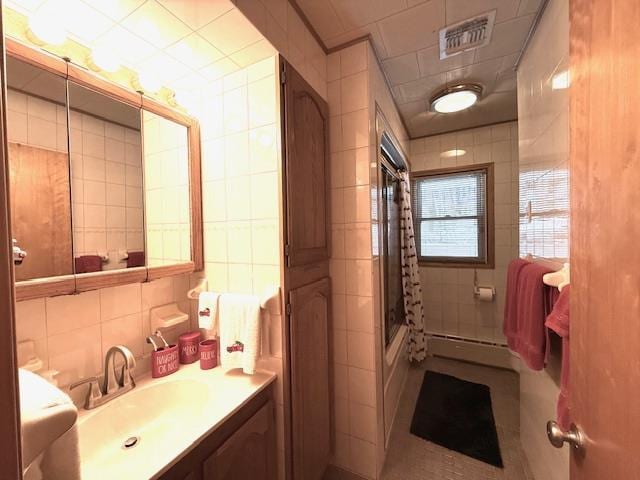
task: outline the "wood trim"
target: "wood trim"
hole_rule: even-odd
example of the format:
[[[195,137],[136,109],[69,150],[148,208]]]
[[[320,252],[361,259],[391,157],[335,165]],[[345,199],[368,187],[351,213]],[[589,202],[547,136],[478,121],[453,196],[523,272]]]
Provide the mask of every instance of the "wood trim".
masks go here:
[[[80,274],[75,274],[75,281],[76,285],[75,292],[81,292],[122,285],[142,282],[147,280],[147,267],[138,267],[119,270]]]
[[[296,0],[288,0],[292,7],[300,17],[302,21],[310,32],[326,55],[329,51],[326,45],[320,36],[315,29],[303,10],[299,5]],[[330,6],[326,8],[331,8]]]
[[[15,317],[14,283],[10,215],[9,171],[6,120],[6,89],[3,88],[0,94],[0,253],[0,296],[3,300],[0,304],[0,371],[0,383],[2,390],[0,397],[0,461],[3,478],[22,479],[20,413],[17,371]],[[5,54],[0,56],[0,84],[6,85]],[[0,17],[0,47],[4,53],[5,45],[4,28]],[[0,10],[3,5],[0,0]]]
[[[200,128],[197,120],[178,110],[172,108],[144,95],[99,77],[85,69],[61,58],[31,47],[14,39],[7,38],[6,43],[6,51],[8,55],[63,77],[81,86],[136,108],[145,110],[186,127],[189,144],[190,193],[191,217],[191,261],[175,265],[159,267],[144,267],[75,275],[75,280],[54,278],[19,282],[15,286],[18,300],[23,300],[74,293],[130,283],[140,282],[204,269],[203,213],[202,202]]]
[[[172,276],[190,273],[194,272],[194,262],[187,262],[183,263],[163,266],[151,266],[147,267],[147,276],[146,280],[150,281],[169,276]]]
[[[486,260],[481,262],[467,261],[427,261],[418,257],[419,266],[432,267],[456,268],[495,269],[495,193],[494,162],[489,163],[450,167],[412,172],[409,178],[413,179],[422,178],[446,174],[450,174],[480,171],[487,170],[486,189],[486,214],[487,218],[486,227],[487,231],[486,238],[487,243],[486,248],[487,253]]]
[[[76,281],[74,275],[65,275],[67,276],[54,277],[46,279],[39,279],[16,282],[15,287],[15,291],[16,301],[22,301],[39,298],[73,294],[76,290]]]
[[[332,47],[328,48],[327,53],[328,55],[357,44],[363,42],[367,41],[372,43],[372,38],[371,34],[367,34],[360,36]]]
[[[204,268],[203,207],[202,190],[201,167],[201,149],[200,128],[198,122],[193,122],[188,131],[189,136],[190,182],[190,188],[191,228],[191,258],[194,265],[194,271],[202,271]]]

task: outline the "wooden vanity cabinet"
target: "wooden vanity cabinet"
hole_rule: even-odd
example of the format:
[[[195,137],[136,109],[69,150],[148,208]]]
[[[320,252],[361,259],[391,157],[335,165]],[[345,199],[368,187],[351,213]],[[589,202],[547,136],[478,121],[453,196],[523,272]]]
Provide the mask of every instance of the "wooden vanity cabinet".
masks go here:
[[[255,396],[250,402],[202,441],[159,479],[163,480],[276,480],[277,470],[275,419],[275,408],[272,395],[272,386]]]

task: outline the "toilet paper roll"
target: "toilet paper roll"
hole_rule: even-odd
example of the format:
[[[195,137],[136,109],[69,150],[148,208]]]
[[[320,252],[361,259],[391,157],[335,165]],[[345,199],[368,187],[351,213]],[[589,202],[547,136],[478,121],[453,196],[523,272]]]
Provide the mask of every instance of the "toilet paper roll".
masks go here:
[[[480,301],[485,302],[489,302],[493,301],[494,295],[493,288],[487,287],[479,287],[477,293],[477,299]]]

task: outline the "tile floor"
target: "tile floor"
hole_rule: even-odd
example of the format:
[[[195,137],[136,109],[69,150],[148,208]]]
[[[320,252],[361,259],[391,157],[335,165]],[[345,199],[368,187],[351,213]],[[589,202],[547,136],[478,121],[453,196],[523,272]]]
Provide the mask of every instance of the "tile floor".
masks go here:
[[[519,440],[519,385],[518,376],[515,372],[430,356],[421,366],[410,369],[394,426],[391,434],[390,445],[382,475],[383,480],[534,480]],[[413,435],[409,431],[415,405],[423,379],[425,369],[452,375],[466,380],[487,385],[491,388],[492,403],[503,461],[505,468],[500,469],[453,451],[444,448]]]

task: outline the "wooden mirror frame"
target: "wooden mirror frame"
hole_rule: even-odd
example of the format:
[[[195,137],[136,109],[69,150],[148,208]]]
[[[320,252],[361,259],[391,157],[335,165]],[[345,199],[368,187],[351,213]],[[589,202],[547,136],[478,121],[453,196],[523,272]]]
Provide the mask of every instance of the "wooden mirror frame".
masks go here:
[[[138,93],[99,77],[81,67],[61,58],[33,48],[15,40],[6,38],[6,55],[12,57],[63,77],[67,80],[123,103],[155,114],[179,124],[187,128],[189,148],[190,213],[191,231],[191,261],[171,265],[138,267],[118,270],[60,276],[15,282],[16,301],[69,294],[126,284],[150,281],[164,277],[200,271],[204,269],[201,166],[200,129],[197,120],[179,111]]]

